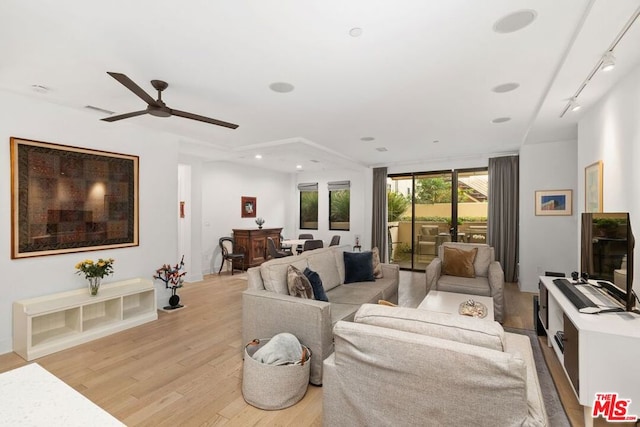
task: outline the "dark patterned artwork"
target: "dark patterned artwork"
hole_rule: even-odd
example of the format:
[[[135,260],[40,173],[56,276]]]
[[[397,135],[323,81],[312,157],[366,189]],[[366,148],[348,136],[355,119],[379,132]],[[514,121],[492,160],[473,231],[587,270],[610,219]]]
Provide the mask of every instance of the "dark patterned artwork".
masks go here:
[[[20,258],[74,252],[134,246],[138,246],[138,156],[133,156],[21,139],[11,137],[12,248],[12,258]]]

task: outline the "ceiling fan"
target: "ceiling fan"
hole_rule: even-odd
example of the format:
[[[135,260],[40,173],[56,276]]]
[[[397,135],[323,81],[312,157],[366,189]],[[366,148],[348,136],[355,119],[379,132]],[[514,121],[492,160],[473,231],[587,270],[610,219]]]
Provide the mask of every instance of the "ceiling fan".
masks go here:
[[[120,73],[106,72],[148,104],[146,109],[114,116],[107,117],[102,119],[103,121],[112,122],[137,116],[145,114],[150,114],[157,117],[165,117],[176,116],[230,128],[235,130],[239,125],[183,111],[177,110],[167,107],[161,96],[162,91],[168,87],[168,83],[160,80],[151,80],[151,84],[158,92],[158,98],[156,101],[127,76]]]

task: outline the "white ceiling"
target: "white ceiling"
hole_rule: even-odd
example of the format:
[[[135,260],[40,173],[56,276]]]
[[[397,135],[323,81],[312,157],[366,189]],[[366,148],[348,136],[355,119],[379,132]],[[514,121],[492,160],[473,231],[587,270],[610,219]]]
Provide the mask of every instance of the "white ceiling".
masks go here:
[[[0,89],[84,110],[87,104],[120,113],[142,110],[145,103],[105,72],[123,72],[156,99],[150,80],[161,79],[170,83],[162,98],[171,107],[241,125],[234,130],[177,117],[159,118],[146,115],[112,123],[100,122],[102,126],[138,126],[174,134],[182,152],[208,159],[220,159],[292,172],[299,163],[304,171],[411,163],[433,159],[516,152],[522,144],[576,138],[576,120],[613,85],[640,63],[640,22],[636,22],[615,50],[617,68],[608,74],[597,73],[579,98],[584,110],[559,117],[567,103],[640,4],[640,0],[340,0],[218,1],[115,0],[96,2],[83,0],[3,0],[0,9]],[[493,31],[494,22],[506,15],[524,9],[536,10],[537,19],[525,29],[505,35]],[[272,82],[288,82],[296,87],[292,93],[276,93],[268,88]],[[516,91],[499,94],[490,89],[513,81],[520,85]],[[105,115],[87,111],[86,120],[98,120]],[[363,28],[361,37],[350,37],[350,28]],[[32,84],[49,87],[48,93],[34,92]],[[508,123],[492,124],[492,119],[510,116]],[[361,137],[375,137],[373,142],[363,142]]]

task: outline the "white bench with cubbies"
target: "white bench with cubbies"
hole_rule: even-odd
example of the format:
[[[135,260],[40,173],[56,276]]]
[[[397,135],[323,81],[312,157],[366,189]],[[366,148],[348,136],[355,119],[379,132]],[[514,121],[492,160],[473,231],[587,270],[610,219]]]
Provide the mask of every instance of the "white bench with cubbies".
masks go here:
[[[80,289],[13,302],[13,350],[28,361],[80,344],[158,319],[156,304],[155,287],[150,279],[137,278],[102,285],[97,296],[90,296],[87,288]]]

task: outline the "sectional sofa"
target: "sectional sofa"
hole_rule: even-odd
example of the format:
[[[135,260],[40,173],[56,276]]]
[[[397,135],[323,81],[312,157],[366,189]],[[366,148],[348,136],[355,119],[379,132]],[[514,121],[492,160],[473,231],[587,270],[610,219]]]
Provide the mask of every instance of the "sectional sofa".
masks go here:
[[[258,267],[248,268],[248,287],[243,293],[243,339],[245,343],[257,338],[265,339],[282,332],[288,332],[294,335],[312,351],[310,375],[310,383],[317,385],[322,384],[323,360],[334,351],[332,327],[340,320],[351,321],[362,304],[385,300],[398,303],[399,265],[381,264],[383,277],[372,281],[345,284],[345,273],[344,252],[349,250],[350,246],[335,246],[304,252],[300,255],[270,260]],[[320,274],[329,302],[300,298],[289,295],[287,283],[287,268],[290,264],[302,271],[307,267]]]

